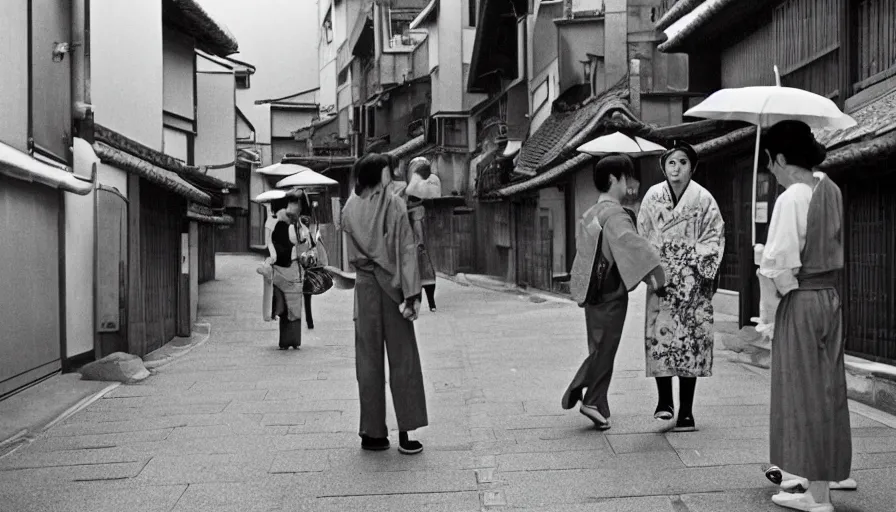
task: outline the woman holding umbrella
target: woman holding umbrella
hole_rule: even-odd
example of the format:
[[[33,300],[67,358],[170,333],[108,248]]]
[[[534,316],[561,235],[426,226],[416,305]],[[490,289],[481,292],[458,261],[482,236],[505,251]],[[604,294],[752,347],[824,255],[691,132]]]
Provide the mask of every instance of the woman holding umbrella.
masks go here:
[[[654,417],[660,420],[671,420],[674,415],[672,377],[678,377],[680,386],[678,418],[674,431],[696,431],[692,408],[697,378],[711,376],[713,359],[713,311],[712,298],[716,290],[716,279],[724,251],[724,222],[715,200],[707,190],[691,180],[698,161],[696,151],[686,143],[678,143],[661,156],[661,165],[667,180],[650,188],[643,199],[638,217],[638,230],[659,253],[669,284],[667,291],[648,288],[645,334],[647,376],[656,378],[659,398]]]
[[[844,263],[843,240],[843,205],[840,189],[824,173],[813,173],[811,169],[824,161],[827,151],[815,139],[808,125],[800,121],[782,121],[771,127],[763,137],[761,147],[766,167],[786,189],[775,204],[758,272],[760,279],[772,281],[773,287],[764,286],[762,301],[774,309],[770,428],[770,459],[788,473],[798,475],[809,481],[806,493],[780,493],[772,497],[774,503],[788,508],[816,512],[833,512],[830,500],[830,482],[841,482],[848,479],[851,468],[852,445],[844,363],[844,340],[842,334],[842,311],[837,286]],[[767,296],[771,288],[775,296]]]

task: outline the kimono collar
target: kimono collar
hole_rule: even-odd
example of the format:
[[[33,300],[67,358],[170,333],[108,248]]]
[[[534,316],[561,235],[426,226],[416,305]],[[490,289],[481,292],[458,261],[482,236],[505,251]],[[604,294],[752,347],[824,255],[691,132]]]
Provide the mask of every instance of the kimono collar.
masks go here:
[[[672,200],[673,208],[676,208],[683,198],[692,187],[693,179],[690,179],[684,189],[683,189],[680,197],[676,196],[676,195],[671,184],[667,178],[666,183],[668,191]]]

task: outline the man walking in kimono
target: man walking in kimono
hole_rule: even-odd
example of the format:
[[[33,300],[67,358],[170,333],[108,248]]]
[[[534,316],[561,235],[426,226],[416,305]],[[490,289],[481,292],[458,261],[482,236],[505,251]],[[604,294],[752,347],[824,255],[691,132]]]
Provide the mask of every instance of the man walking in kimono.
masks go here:
[[[664,294],[665,278],[659,256],[646,240],[637,233],[634,213],[622,206],[621,202],[627,193],[631,193],[630,185],[637,186],[634,176],[634,162],[626,155],[612,155],[602,158],[595,167],[593,177],[595,186],[601,193],[596,204],[586,211],[581,220],[577,240],[577,252],[571,272],[571,290],[574,300],[584,309],[589,353],[563,396],[562,405],[564,409],[571,409],[581,400],[580,412],[591,420],[600,431],[610,428],[610,413],[607,396],[613,370],[614,361],[621,337],[628,306],[628,292],[636,288],[641,281],[650,282],[658,294]]]

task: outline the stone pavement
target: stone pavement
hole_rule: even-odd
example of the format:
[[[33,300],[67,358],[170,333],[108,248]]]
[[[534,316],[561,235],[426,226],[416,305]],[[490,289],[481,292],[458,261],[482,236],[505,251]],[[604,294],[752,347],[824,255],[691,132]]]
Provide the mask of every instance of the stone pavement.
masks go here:
[[[426,449],[420,456],[401,456],[396,449],[377,453],[362,452],[357,434],[358,410],[354,365],[350,290],[333,290],[314,300],[315,330],[305,332],[301,351],[277,351],[276,324],[260,320],[261,283],[255,256],[219,256],[216,281],[202,285],[200,315],[212,326],[209,341],[138,384],[121,386],[0,461],[0,512],[54,511],[378,511],[707,512],[768,512],[780,510],[768,499],[777,490],[765,480],[761,470],[767,461],[768,375],[760,370],[728,361],[726,351],[716,351],[715,375],[698,383],[695,411],[699,433],[663,433],[664,424],[652,419],[656,389],[643,373],[643,290],[635,291],[611,390],[612,430],[598,433],[578,412],[560,410],[561,392],[586,353],[582,310],[564,301],[535,301],[520,293],[496,292],[440,280],[437,291],[438,313],[423,312],[417,326],[432,425],[417,432]],[[852,414],[857,492],[833,494],[838,511],[889,512],[896,510],[896,420],[857,404]]]

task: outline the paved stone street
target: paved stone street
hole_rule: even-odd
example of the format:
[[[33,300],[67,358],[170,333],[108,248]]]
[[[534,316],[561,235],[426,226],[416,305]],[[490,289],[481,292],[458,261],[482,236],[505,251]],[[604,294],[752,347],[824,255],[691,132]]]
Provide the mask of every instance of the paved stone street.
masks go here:
[[[644,377],[641,343],[643,291],[634,292],[611,393],[613,429],[601,434],[579,412],[559,409],[562,392],[586,352],[582,311],[566,300],[536,301],[525,295],[491,291],[440,280],[437,291],[438,313],[423,312],[417,325],[432,426],[417,432],[426,449],[420,456],[403,456],[395,448],[378,454],[360,451],[351,314],[351,291],[335,289],[314,300],[315,330],[305,331],[301,351],[277,351],[276,324],[260,320],[261,279],[255,272],[258,257],[218,256],[218,280],[201,287],[200,320],[211,324],[210,340],[140,384],[118,388],[0,462],[0,509],[5,512],[48,511],[443,511],[512,510],[551,511],[760,512],[780,510],[768,500],[776,490],[761,474],[767,458],[768,375],[761,370],[728,362],[725,351],[716,351],[715,376],[699,381],[695,412],[699,433],[662,433],[663,423],[653,420],[654,382]],[[838,511],[888,512],[896,509],[896,425],[893,418],[855,404],[852,419],[858,492],[833,494]]]

